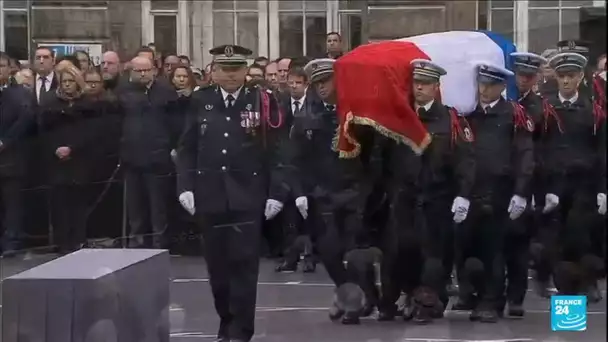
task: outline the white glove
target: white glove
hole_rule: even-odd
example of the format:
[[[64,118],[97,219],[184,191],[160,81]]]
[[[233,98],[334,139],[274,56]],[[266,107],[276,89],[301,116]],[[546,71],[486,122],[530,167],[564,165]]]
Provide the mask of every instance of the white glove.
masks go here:
[[[265,213],[264,213],[266,220],[269,220],[275,217],[283,208],[283,203],[280,202],[272,199],[268,199],[266,202]]]
[[[195,213],[195,204],[193,192],[189,191],[188,191],[181,193],[179,196],[179,201],[181,205],[190,215],[194,215]]]
[[[559,204],[559,198],[557,195],[549,193],[545,195],[545,205],[543,209],[543,213],[548,213],[554,210]]]
[[[514,220],[518,218],[523,214],[525,210],[527,205],[527,201],[526,198],[516,195],[515,195],[511,198],[510,203],[508,209],[510,220]]]
[[[175,162],[177,158],[177,151],[174,149],[173,148],[170,152],[171,159]]]
[[[470,201],[462,197],[456,197],[453,202],[452,209],[451,207],[451,212],[454,213],[453,219],[455,223],[460,223],[464,221],[466,219],[470,205]]]
[[[308,204],[307,197],[305,196],[301,196],[297,198],[296,197],[295,203],[298,210],[303,218],[303,219],[307,219],[308,215]]]
[[[598,193],[597,195],[597,199],[598,213],[601,215],[605,215],[607,211],[607,198],[605,193]]]

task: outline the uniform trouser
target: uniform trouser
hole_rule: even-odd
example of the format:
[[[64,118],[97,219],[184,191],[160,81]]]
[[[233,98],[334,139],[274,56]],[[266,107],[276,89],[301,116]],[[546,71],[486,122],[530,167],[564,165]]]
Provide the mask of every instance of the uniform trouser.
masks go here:
[[[493,191],[483,196],[472,196],[470,208],[467,218],[464,222],[456,226],[455,230],[456,260],[461,296],[468,296],[476,292],[480,300],[490,307],[496,307],[503,294],[504,284],[504,268],[503,247],[509,215],[507,210],[512,192],[507,182],[497,179],[493,185]],[[468,258],[477,258],[483,263],[483,276],[477,284],[471,283],[472,279],[462,279],[465,263]]]
[[[312,254],[312,246],[310,241],[306,241],[306,246],[303,245],[303,241],[298,240],[299,236],[307,235],[306,228],[303,224],[303,220],[294,202],[294,199],[290,198],[283,208],[282,213],[281,222],[283,234],[282,240],[284,241],[284,260],[289,263],[293,263],[297,262],[301,253],[308,255]]]
[[[320,259],[334,284],[338,287],[348,281],[348,277],[344,266],[343,259],[344,254],[352,248],[351,242],[354,238],[354,230],[358,229],[352,224],[356,224],[356,211],[341,209],[335,210],[330,214],[324,213],[323,206],[315,199],[309,196],[308,199],[308,217],[303,222],[304,231],[308,232],[311,238],[316,244]]]
[[[506,270],[506,300],[510,303],[521,305],[524,301],[528,283],[528,274],[530,242],[529,235],[526,230],[526,224],[532,213],[527,211],[524,217],[514,221],[506,222],[507,228],[504,245],[504,253]],[[504,280],[501,284],[505,284]]]
[[[166,175],[156,174],[132,168],[127,168],[125,173],[128,218],[129,222],[131,239],[129,241],[129,247],[140,247],[144,245],[144,236],[150,233],[150,227],[152,234],[152,246],[156,248],[162,248],[163,240],[163,234],[167,226],[167,220],[168,206],[167,199],[170,194],[168,186],[171,178]]]
[[[203,245],[216,311],[220,318],[219,337],[237,339],[250,340],[254,334],[255,314],[261,233],[261,206],[260,211],[250,212],[236,212],[232,211],[219,214],[198,214],[197,219],[203,233]]]
[[[420,211],[415,192],[402,190],[391,200],[391,216],[390,221],[382,235],[381,247],[383,254],[380,273],[382,297],[380,303],[380,310],[390,311],[394,306],[402,291],[411,294],[420,284],[420,278],[423,261],[423,255],[421,245],[421,234],[418,220]]]
[[[86,226],[88,205],[88,196],[87,189],[81,185],[72,184],[70,185],[54,185],[51,189],[51,222],[55,235],[55,241],[61,252],[70,252],[79,248],[86,240]]]
[[[0,251],[5,251],[14,250],[19,248],[23,238],[23,202],[22,183],[19,178],[0,178],[0,193],[3,206],[4,209],[2,213],[2,223],[4,230],[0,247]]]
[[[443,196],[424,202],[422,210],[424,216],[423,227],[423,246],[424,264],[421,279],[421,284],[434,290],[436,294],[446,298],[445,289],[446,279],[452,271],[453,239],[453,232],[454,228],[453,215],[451,212],[452,196]]]
[[[553,261],[552,268],[557,289],[562,293],[575,294],[583,290],[591,281],[595,281],[595,276],[591,274],[580,264],[584,258],[593,254],[593,240],[602,234],[596,229],[598,220],[596,198],[597,192],[594,181],[596,179],[591,171],[585,172],[580,171],[566,174],[564,178],[565,189],[560,197],[560,204],[552,214],[553,218],[548,229],[553,229],[553,233],[545,233],[545,238],[542,242],[545,248],[553,252],[549,259]],[[564,263],[572,265],[578,276],[574,277],[561,277],[558,271]]]

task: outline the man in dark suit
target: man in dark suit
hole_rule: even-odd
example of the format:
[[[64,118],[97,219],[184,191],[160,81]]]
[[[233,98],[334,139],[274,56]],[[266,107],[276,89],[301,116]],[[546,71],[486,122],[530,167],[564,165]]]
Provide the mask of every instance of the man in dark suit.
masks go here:
[[[0,246],[0,255],[5,256],[20,248],[22,229],[23,207],[22,192],[22,176],[24,172],[25,154],[22,148],[24,138],[35,121],[32,108],[33,102],[30,97],[30,92],[21,85],[8,85],[10,74],[10,58],[5,52],[0,52],[0,188],[0,194],[4,209],[1,214],[4,231]]]
[[[54,51],[46,47],[38,47],[35,52],[34,69],[36,73],[35,80],[35,88],[36,102],[41,105],[51,97],[52,97],[58,85],[58,83],[54,73],[55,58]]]

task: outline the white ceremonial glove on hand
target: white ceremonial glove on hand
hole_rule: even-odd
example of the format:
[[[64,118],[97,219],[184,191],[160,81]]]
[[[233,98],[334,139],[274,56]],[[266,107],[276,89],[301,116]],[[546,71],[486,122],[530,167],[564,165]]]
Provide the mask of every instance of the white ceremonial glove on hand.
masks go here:
[[[597,195],[597,199],[598,213],[601,215],[605,215],[607,211],[607,198],[605,193],[598,193]]]
[[[545,205],[543,209],[543,213],[548,213],[554,210],[559,204],[559,198],[557,195],[549,193],[545,195]]]
[[[181,193],[179,196],[179,201],[181,205],[190,215],[194,215],[195,213],[195,204],[193,192],[189,191],[188,191]]]
[[[465,198],[461,197],[456,197],[453,202],[452,209],[451,207],[451,212],[454,213],[453,219],[455,223],[460,223],[464,221],[466,219],[470,205],[470,201]]]
[[[527,205],[527,201],[526,198],[516,195],[515,195],[511,198],[510,203],[508,209],[510,220],[514,220],[518,218],[523,214],[525,210]]]
[[[171,159],[175,162],[177,159],[177,151],[174,149],[173,148],[170,152]]]
[[[265,213],[264,213],[266,220],[269,220],[275,217],[283,208],[283,203],[280,202],[273,199],[268,199],[266,202]]]
[[[303,219],[307,219],[308,215],[308,204],[307,197],[305,196],[301,196],[297,198],[296,197],[295,203],[298,210],[303,218]]]
[[[531,201],[531,209],[534,211],[536,207],[535,198],[536,197],[532,196]]]

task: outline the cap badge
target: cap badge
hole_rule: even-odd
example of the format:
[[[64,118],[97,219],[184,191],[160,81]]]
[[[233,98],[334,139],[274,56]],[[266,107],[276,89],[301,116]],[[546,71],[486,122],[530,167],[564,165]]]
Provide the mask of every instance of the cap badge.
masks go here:
[[[225,56],[228,57],[232,57],[234,55],[234,51],[232,46],[229,45],[225,47],[224,52]]]
[[[576,48],[576,44],[575,41],[568,41],[568,45],[569,49],[574,49]]]
[[[314,63],[311,65],[311,69],[314,70],[316,70],[318,68],[318,64]]]

